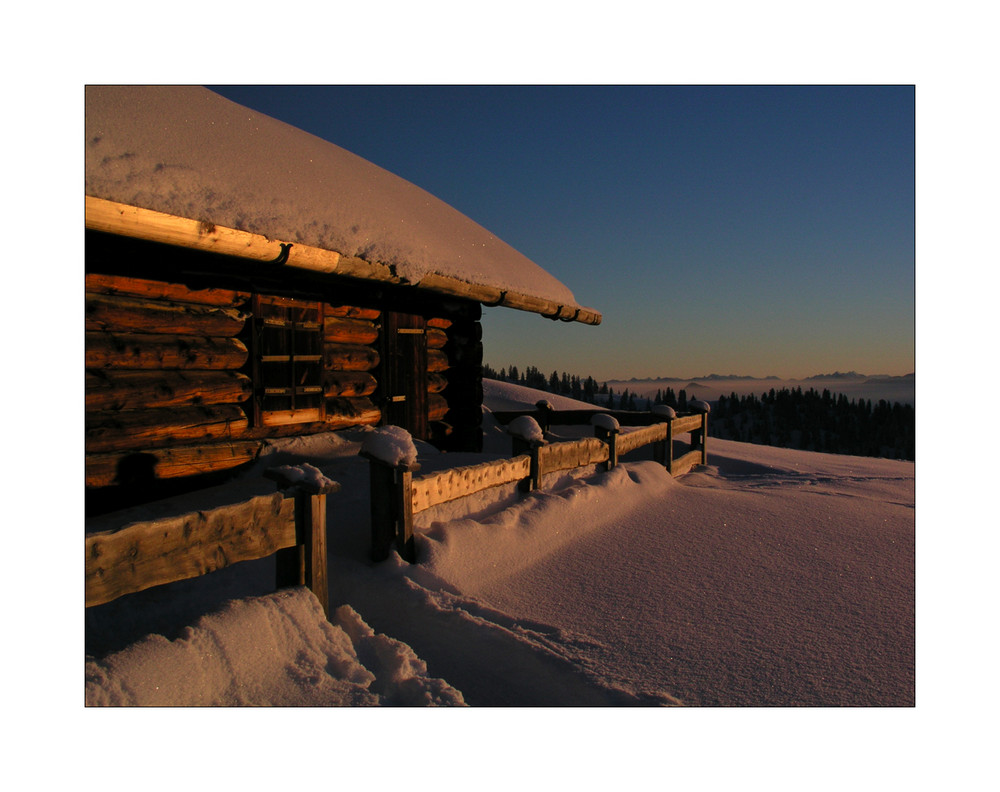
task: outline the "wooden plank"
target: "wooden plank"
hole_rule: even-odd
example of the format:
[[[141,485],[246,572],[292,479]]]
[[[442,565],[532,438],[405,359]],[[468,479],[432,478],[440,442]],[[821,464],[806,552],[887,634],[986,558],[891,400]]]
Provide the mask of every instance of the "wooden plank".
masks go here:
[[[196,289],[180,284],[138,278],[91,273],[85,276],[85,288],[88,293],[147,298],[153,300],[167,300],[173,302],[235,308],[246,304],[250,297],[249,292],[215,288]]]
[[[85,403],[87,411],[102,410],[123,410],[215,404],[240,403],[252,396],[252,383],[249,377],[233,371],[92,371],[85,372]]]
[[[447,377],[439,373],[429,373],[427,382],[428,386],[428,391],[431,393],[440,393],[448,387],[449,381]]]
[[[365,308],[356,306],[340,305],[333,305],[327,304],[324,308],[324,316],[331,318],[337,317],[370,320],[378,320],[381,315],[380,309]]]
[[[672,430],[675,437],[679,434],[686,433],[699,430],[702,425],[702,414],[692,415],[679,417],[672,420]]]
[[[427,371],[430,373],[440,373],[448,370],[451,364],[446,353],[438,349],[427,349]]]
[[[377,342],[379,337],[379,331],[374,321],[347,318],[329,317],[325,319],[324,334],[324,341],[328,343],[353,344],[371,345]]]
[[[325,344],[323,350],[323,364],[326,369],[341,371],[372,371],[378,367],[380,357],[378,351],[373,347],[361,345],[335,344]]]
[[[530,458],[526,454],[512,458],[494,461],[471,466],[461,467],[430,473],[413,480],[412,485],[412,509],[415,514],[434,506],[461,498],[488,489],[527,478],[530,473]]]
[[[377,388],[377,380],[368,372],[335,371],[327,369],[324,373],[324,395],[329,398],[340,397],[354,397],[369,396],[374,393]]]
[[[115,412],[87,413],[85,421],[85,449],[88,454],[141,449],[170,445],[189,445],[191,441],[202,441],[212,439],[237,439],[250,424],[242,409],[236,405],[209,405],[200,407],[168,408]]]
[[[217,225],[210,222],[191,219],[86,195],[85,212],[86,228],[130,237],[266,262],[274,261],[283,253],[281,241],[270,239],[265,236]],[[336,272],[341,258],[339,253],[297,244],[287,250],[287,265],[329,273]]]
[[[428,392],[427,397],[427,421],[438,421],[443,420],[449,411],[449,406],[447,400],[438,393]]]
[[[327,412],[325,424],[328,429],[338,429],[356,426],[372,426],[378,424],[382,417],[382,411],[367,397],[351,398],[338,398],[327,399]]]
[[[202,575],[239,562],[268,556],[280,549],[296,545],[294,502],[276,493],[241,503],[166,519],[129,524],[118,530],[91,534],[86,537],[86,561],[85,568],[86,606],[91,607],[155,586]]]
[[[262,444],[257,441],[236,441],[232,442],[217,442],[209,444],[150,449],[143,449],[143,464],[155,479],[171,479],[226,470],[254,461]],[[119,452],[106,454],[87,454],[85,465],[86,487],[101,487],[130,483],[130,467],[135,460],[136,452]]]
[[[673,461],[670,471],[671,475],[675,477],[689,472],[691,468],[701,463],[702,456],[701,451],[696,449],[688,452],[682,456]]]
[[[230,337],[238,335],[242,330],[248,315],[235,308],[199,305],[190,305],[128,297],[88,294],[85,300],[85,327],[87,331],[152,333],[161,334],[190,335],[206,337]]]
[[[248,357],[248,349],[240,340],[233,338],[201,338],[193,336],[185,336],[146,334],[118,334],[91,332],[85,335],[86,368],[99,369],[196,369],[229,370],[242,368]]]
[[[559,443],[542,446],[539,450],[540,475],[543,476],[549,473],[567,469],[605,462],[609,460],[608,446],[598,438],[583,438],[579,440]]]
[[[442,330],[429,327],[426,332],[427,336],[427,344],[429,349],[443,349],[447,344],[449,339],[446,333]]]
[[[647,427],[643,427],[629,432],[622,432],[617,439],[617,447],[619,456],[646,445],[665,439],[668,426],[664,423]]]

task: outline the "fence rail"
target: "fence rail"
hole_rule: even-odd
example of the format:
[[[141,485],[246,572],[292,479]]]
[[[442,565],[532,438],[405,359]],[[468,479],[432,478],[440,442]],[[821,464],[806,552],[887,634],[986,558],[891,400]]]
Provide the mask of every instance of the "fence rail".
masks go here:
[[[626,432],[595,426],[595,437],[553,443],[529,442],[512,435],[512,458],[434,472],[415,478],[420,466],[403,464],[394,466],[370,455],[372,556],[375,561],[387,559],[394,541],[401,556],[412,564],[416,559],[413,516],[432,507],[517,481],[523,491],[538,489],[544,476],[551,473],[599,464],[609,470],[617,465],[619,456],[652,444],[654,460],[663,465],[672,476],[682,475],[698,464],[707,464],[708,412],[679,416],[666,420],[652,414],[614,412],[611,417],[623,416],[628,425],[641,427]],[[536,411],[493,413],[505,424],[522,415],[541,416],[546,426],[575,424],[603,413],[588,411],[557,411],[541,407]],[[690,450],[677,458],[673,456],[673,438],[690,432]]]
[[[311,589],[329,613],[326,538],[326,495],[341,488],[335,481],[305,482],[290,479],[280,468],[266,473],[283,491],[253,498],[247,501],[163,519],[130,523],[120,528],[92,533],[86,536],[85,607],[96,606],[145,589],[207,574],[238,562],[276,555],[276,588],[303,585]]]

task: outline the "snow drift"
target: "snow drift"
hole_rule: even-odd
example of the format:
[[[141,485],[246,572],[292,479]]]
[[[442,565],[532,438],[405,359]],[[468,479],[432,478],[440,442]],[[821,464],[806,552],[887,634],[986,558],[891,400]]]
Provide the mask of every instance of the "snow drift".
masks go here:
[[[609,474],[590,467],[547,480],[545,490],[524,495],[513,484],[417,514],[418,565],[408,565],[395,555],[380,565],[369,562],[367,462],[357,455],[371,430],[316,439],[314,453],[298,438],[293,450],[342,486],[329,507],[330,590],[335,614],[328,624],[312,595],[300,590],[272,593],[273,566],[257,562],[132,596],[88,611],[87,701],[91,704],[466,704],[475,706],[660,705],[790,706],[913,706],[914,700],[914,465],[906,462],[830,455],[710,440],[709,464],[675,480],[639,449]],[[510,455],[511,437],[486,414],[486,453],[443,455],[418,442],[419,462],[425,470]],[[487,391],[506,407],[533,405],[540,395],[488,382]],[[254,486],[252,472],[228,492]],[[134,636],[122,645],[121,632],[129,624]],[[277,443],[270,464],[288,452]]]

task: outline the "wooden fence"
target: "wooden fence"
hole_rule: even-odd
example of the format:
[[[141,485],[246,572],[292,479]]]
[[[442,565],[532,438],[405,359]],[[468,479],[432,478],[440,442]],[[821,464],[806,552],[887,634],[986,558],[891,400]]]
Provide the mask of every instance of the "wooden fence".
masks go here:
[[[86,535],[86,607],[96,606],[147,588],[203,575],[235,563],[276,555],[276,588],[305,585],[316,595],[328,615],[329,609],[326,533],[326,495],[340,489],[340,485],[331,481],[301,481],[290,478],[286,471],[280,468],[267,471],[264,475],[277,482],[280,492],[217,508],[153,521],[131,523],[120,528]]]
[[[695,464],[707,464],[708,413],[680,416],[667,420],[650,413],[603,413],[636,424],[643,421],[648,424],[624,433],[617,429],[594,428],[595,437],[555,443],[528,442],[513,436],[513,458],[448,469],[414,477],[420,466],[402,464],[393,466],[370,455],[372,557],[376,562],[388,558],[394,541],[402,558],[412,563],[416,559],[413,525],[414,515],[432,507],[509,483],[518,482],[522,491],[538,489],[544,476],[551,473],[602,463],[607,471],[616,466],[620,456],[647,445],[653,445],[654,460],[664,465],[673,477],[689,471]],[[546,426],[588,422],[597,412],[579,411],[558,412],[539,406]],[[690,432],[690,451],[675,459],[673,455],[673,438]],[[521,415],[537,416],[535,410],[495,414],[503,424]]]

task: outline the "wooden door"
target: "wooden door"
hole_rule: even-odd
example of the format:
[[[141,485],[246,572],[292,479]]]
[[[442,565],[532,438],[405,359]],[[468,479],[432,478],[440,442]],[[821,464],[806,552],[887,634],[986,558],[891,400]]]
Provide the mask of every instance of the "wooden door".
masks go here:
[[[423,316],[389,311],[385,311],[383,325],[382,387],[383,397],[383,423],[399,426],[406,429],[414,438],[428,439],[427,378],[427,352],[426,321]]]

